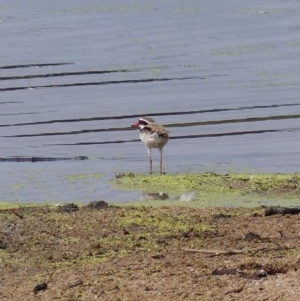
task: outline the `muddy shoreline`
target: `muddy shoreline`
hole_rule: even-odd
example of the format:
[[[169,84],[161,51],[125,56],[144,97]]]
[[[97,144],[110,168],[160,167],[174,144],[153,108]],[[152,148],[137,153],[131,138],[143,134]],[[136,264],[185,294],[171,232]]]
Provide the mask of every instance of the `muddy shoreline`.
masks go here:
[[[81,207],[72,206],[60,208],[48,206],[24,207],[0,210],[0,230],[1,300],[70,300],[205,300],[300,300],[300,291],[298,283],[300,267],[300,214],[277,214],[266,216],[265,212],[266,208],[210,208],[202,209],[172,206],[122,206],[97,206],[94,201],[94,205]]]

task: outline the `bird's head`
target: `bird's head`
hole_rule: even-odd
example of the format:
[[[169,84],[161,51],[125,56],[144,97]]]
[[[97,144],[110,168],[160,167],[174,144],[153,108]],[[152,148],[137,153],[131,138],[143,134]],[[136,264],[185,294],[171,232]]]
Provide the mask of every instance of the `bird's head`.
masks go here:
[[[151,124],[155,124],[154,118],[153,120],[151,117],[141,117],[138,121],[137,123],[131,125],[131,127],[137,128],[141,128],[140,129],[146,126]]]

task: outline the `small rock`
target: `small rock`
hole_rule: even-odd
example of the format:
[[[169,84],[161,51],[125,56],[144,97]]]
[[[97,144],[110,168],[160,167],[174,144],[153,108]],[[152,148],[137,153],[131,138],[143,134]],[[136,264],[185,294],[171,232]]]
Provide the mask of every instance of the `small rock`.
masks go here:
[[[123,232],[124,235],[129,235],[131,233],[126,229],[124,227]]]
[[[219,219],[226,218],[230,218],[233,216],[229,214],[220,213],[218,214],[213,215],[214,218]]]
[[[8,247],[7,243],[1,240],[0,241],[0,249],[6,249]]]
[[[86,207],[92,210],[98,210],[103,209],[107,207],[108,207],[108,203],[102,200],[98,201],[91,201],[89,204],[88,203]]]
[[[152,258],[157,260],[162,259],[164,259],[166,257],[162,254],[156,254],[151,256]]]
[[[236,269],[216,269],[212,271],[212,275],[216,276],[227,275],[236,275],[238,273]]]
[[[79,208],[76,204],[72,203],[68,203],[68,204],[58,206],[57,211],[61,213],[66,212],[71,212],[78,211],[79,209]]]
[[[48,285],[46,284],[48,283],[44,282],[40,284],[38,284],[36,285],[33,290],[36,295],[38,292],[46,290]]]
[[[245,236],[245,240],[249,241],[260,240],[261,240],[261,239],[260,235],[257,234],[252,232],[248,232]]]
[[[268,275],[266,270],[264,269],[260,269],[258,272],[258,277],[267,277],[267,275]]]

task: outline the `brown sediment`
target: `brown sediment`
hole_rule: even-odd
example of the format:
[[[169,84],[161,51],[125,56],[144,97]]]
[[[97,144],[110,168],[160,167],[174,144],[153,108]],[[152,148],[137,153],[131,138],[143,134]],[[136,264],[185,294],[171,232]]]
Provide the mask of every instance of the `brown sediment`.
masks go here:
[[[257,300],[300,300],[300,288],[298,284],[300,276],[300,214],[265,216],[265,208],[211,208],[201,209],[185,207],[119,206],[108,206],[101,200],[88,206],[79,207],[74,210],[62,210],[49,206],[34,206],[0,210],[0,245],[6,247],[0,249],[1,286],[0,299],[5,301],[34,300],[77,300]],[[74,204],[63,208],[74,208]]]

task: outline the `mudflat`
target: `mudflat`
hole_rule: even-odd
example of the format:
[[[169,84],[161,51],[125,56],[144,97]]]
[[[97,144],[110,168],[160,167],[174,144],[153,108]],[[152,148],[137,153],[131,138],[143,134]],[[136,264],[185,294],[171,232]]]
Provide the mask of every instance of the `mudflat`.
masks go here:
[[[71,204],[59,207],[43,206],[0,210],[0,299],[4,301],[33,300],[254,300],[300,300],[300,214],[274,214],[264,207],[248,208],[193,208],[185,206],[165,206],[162,200],[162,206],[151,206],[151,202],[146,206],[109,206],[103,202],[95,202],[82,208]]]

